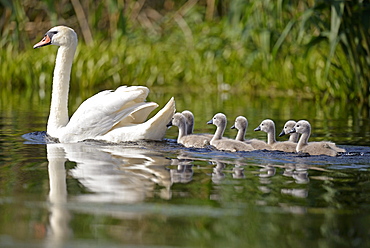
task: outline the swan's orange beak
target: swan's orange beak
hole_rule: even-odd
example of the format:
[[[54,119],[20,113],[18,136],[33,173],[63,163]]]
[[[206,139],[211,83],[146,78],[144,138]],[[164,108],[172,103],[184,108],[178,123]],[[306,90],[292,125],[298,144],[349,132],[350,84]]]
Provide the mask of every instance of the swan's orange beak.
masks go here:
[[[49,36],[49,35],[46,34],[41,41],[34,45],[33,47],[34,49],[39,48],[43,46],[49,45],[51,44],[51,40]]]

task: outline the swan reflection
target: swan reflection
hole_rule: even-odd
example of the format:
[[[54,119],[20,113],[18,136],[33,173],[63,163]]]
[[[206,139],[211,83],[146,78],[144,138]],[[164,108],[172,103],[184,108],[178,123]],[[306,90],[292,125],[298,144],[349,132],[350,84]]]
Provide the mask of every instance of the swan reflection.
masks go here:
[[[69,174],[80,182],[89,193],[78,195],[73,198],[79,201],[108,202],[113,202],[134,203],[143,201],[147,197],[153,196],[153,192],[156,185],[162,186],[164,190],[160,194],[161,197],[168,198],[171,184],[171,179],[169,171],[166,166],[170,165],[170,160],[155,152],[136,147],[112,146],[98,146],[94,144],[84,143],[78,143],[76,144],[49,144],[48,147],[48,160],[59,161],[63,167],[66,159],[76,163],[75,167],[69,170]],[[51,146],[56,146],[65,152],[53,154],[54,149],[49,149]]]
[[[170,164],[170,160],[155,152],[135,147],[109,146],[99,146],[87,143],[78,143],[74,144],[47,144],[47,151],[49,182],[50,189],[49,193],[50,209],[49,224],[50,229],[46,242],[47,247],[61,247],[65,239],[71,236],[71,231],[69,228],[69,222],[71,217],[68,208],[68,201],[76,202],[110,202],[135,203],[144,201],[146,197],[153,197],[156,185],[162,186],[162,190],[158,192],[159,197],[166,199],[171,198],[170,187],[172,183],[170,173],[165,167]],[[89,193],[68,197],[66,180],[67,173],[80,182]],[[67,172],[64,165],[66,161],[76,162],[76,166],[71,169]]]
[[[50,228],[48,231],[47,247],[62,247],[62,241],[71,236],[71,231],[68,226],[70,218],[70,214],[66,206],[67,202],[66,172],[64,165],[66,161],[64,149],[62,147],[55,145],[47,145],[47,157],[49,162],[48,165],[49,183],[50,189],[49,193],[50,209],[50,214],[49,218]]]

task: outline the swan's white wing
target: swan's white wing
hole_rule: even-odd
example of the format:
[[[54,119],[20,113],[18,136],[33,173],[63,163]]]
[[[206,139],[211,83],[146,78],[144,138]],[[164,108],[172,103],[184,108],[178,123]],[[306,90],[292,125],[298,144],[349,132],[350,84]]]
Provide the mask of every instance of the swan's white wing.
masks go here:
[[[140,123],[145,120],[151,111],[158,106],[156,103],[148,103],[144,102],[149,90],[145,87],[127,87],[123,86],[114,91],[104,91],[97,94],[83,102],[73,115],[65,128],[65,134],[63,135],[62,142],[71,142],[79,140],[88,139],[105,134],[117,125],[121,126],[124,125],[136,123]]]
[[[140,124],[126,125],[122,127],[115,128],[104,135],[100,137],[96,137],[96,139],[99,139],[114,142],[130,141],[143,140],[161,140],[164,136],[167,129],[166,123],[167,125],[175,112],[175,102],[172,97],[167,104],[154,116],[145,122]]]

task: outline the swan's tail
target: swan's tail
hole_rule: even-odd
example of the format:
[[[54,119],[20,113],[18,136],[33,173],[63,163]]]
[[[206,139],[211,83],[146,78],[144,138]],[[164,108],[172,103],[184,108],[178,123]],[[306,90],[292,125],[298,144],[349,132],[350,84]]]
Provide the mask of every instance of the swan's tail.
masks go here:
[[[175,107],[175,101],[173,97],[172,97],[166,105],[154,116],[146,122],[147,127],[147,133],[146,131],[145,139],[150,140],[160,140],[164,138],[167,127],[166,125],[170,122],[176,110]]]

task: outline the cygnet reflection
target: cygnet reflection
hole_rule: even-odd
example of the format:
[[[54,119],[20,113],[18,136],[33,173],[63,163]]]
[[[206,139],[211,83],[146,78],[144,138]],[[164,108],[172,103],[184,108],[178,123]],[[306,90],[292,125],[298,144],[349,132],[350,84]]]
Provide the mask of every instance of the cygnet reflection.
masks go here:
[[[172,159],[171,161],[171,165],[173,166],[177,166],[176,170],[175,168],[170,170],[171,179],[172,183],[188,183],[193,180],[192,179],[193,177],[192,160],[186,159]]]

